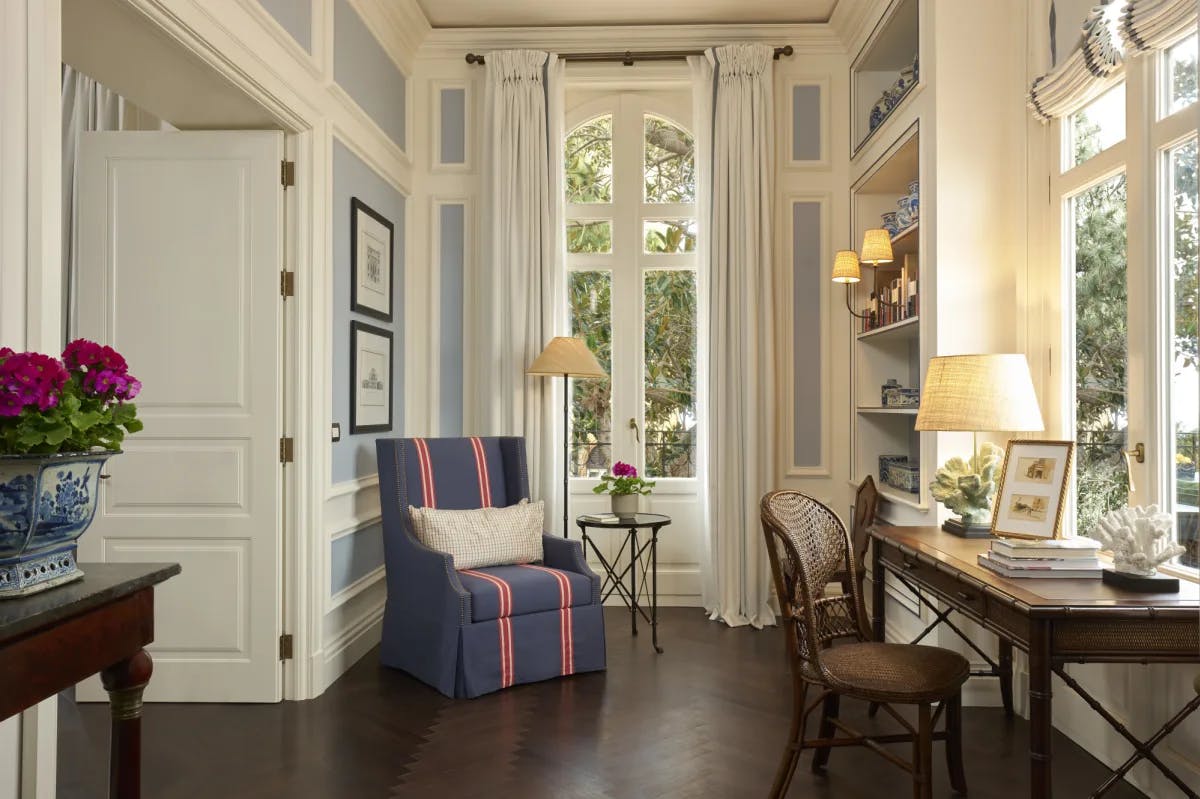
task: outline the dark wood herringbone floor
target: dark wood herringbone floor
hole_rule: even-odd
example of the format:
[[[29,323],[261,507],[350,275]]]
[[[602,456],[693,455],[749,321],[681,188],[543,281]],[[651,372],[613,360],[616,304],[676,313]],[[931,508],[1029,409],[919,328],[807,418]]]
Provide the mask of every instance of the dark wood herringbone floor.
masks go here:
[[[608,672],[515,688],[473,701],[449,701],[401,673],[381,668],[373,651],[317,700],[273,705],[148,705],[144,725],[144,795],[150,799],[284,797],[295,799],[342,797],[390,799],[500,797],[575,799],[737,798],[765,796],[786,734],[791,701],[780,630],[730,629],[707,620],[699,610],[665,609],[660,632],[666,654],[655,656],[646,633],[632,640],[624,613],[608,610]],[[1006,799],[1027,794],[1027,727],[1023,721],[1007,723],[997,709],[965,710],[965,756],[972,799]],[[107,734],[107,708],[63,702],[60,717],[59,799],[93,799],[104,795]],[[907,775],[866,750],[848,749],[833,752],[827,776],[813,776],[807,753],[790,792],[793,799],[876,799],[886,793],[908,796]],[[1056,796],[1087,796],[1107,776],[1104,767],[1063,736],[1054,743]],[[937,796],[949,796],[941,747],[935,746]],[[868,726],[863,709],[845,701],[844,716]],[[1108,796],[1125,799],[1142,795],[1125,784]]]

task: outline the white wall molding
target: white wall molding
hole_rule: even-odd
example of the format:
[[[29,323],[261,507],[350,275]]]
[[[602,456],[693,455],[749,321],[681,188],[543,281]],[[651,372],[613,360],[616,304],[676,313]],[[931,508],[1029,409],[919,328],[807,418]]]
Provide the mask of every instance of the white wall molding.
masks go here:
[[[795,395],[796,377],[794,359],[786,357],[780,371],[780,380],[784,398],[781,409],[785,416],[781,425],[785,433],[785,451],[780,453],[784,465],[783,472],[788,477],[831,478],[832,419],[835,412],[832,373],[833,351],[830,330],[830,281],[822,280],[820,286],[820,350],[821,412],[819,422],[821,431],[820,460],[817,466],[795,466],[795,440],[796,428]],[[796,244],[794,239],[793,208],[796,203],[816,203],[820,208],[821,224],[819,256],[821,264],[832,263],[831,242],[833,196],[829,191],[793,191],[785,194],[777,212],[777,238],[781,245],[779,261],[783,268],[782,290],[778,297],[786,306],[780,318],[785,319],[788,338],[784,352],[791,353],[793,348],[795,316],[790,306],[794,295],[794,256]],[[784,108],[790,108],[790,87],[787,102]]]
[[[318,687],[322,692],[369,651],[380,642],[386,595],[382,581],[377,581],[332,609],[326,616],[326,630],[337,631],[327,637],[318,657],[320,676]]]
[[[429,86],[429,116],[430,120],[429,161],[430,173],[472,173],[476,170],[475,145],[477,134],[475,129],[474,108],[474,82],[467,79],[433,79]],[[450,163],[443,161],[441,152],[442,134],[441,92],[447,89],[461,89],[464,93],[464,161],[460,163]]]
[[[328,489],[326,495],[328,501],[336,498],[354,494],[379,486],[379,474],[373,474],[350,480],[332,484]]]
[[[386,32],[391,35],[381,38],[381,45],[407,78],[411,78],[414,62],[419,48],[432,30],[431,26],[415,0],[348,0],[349,4],[372,29]]]
[[[843,54],[844,48],[836,32],[827,24],[745,24],[741,25],[666,25],[514,28],[449,28],[432,30],[421,47],[421,57],[463,60],[468,51],[484,52],[488,50],[522,48],[562,52],[582,52],[599,50],[678,49],[704,48],[738,42],[761,42],[777,46],[792,45],[799,55]]]
[[[333,83],[328,86],[329,95],[339,105],[345,117],[332,117],[333,130],[338,139],[408,199],[412,194],[413,177],[411,161],[407,153],[385,133],[381,126],[362,109],[340,85]]]
[[[361,594],[385,578],[385,566],[380,566],[359,578],[331,596],[328,605],[330,611],[337,608]]]
[[[311,53],[307,50],[256,0],[236,0],[246,14],[253,17],[262,30],[273,38],[281,48],[287,51],[295,61],[306,69],[315,80],[324,80],[323,59],[323,46],[325,42],[322,29],[317,23],[324,20],[320,14],[321,0],[311,0],[312,10]]]
[[[882,18],[887,7],[891,0],[841,0],[835,7],[828,24],[835,32],[847,53],[855,55],[869,36],[876,22]]]

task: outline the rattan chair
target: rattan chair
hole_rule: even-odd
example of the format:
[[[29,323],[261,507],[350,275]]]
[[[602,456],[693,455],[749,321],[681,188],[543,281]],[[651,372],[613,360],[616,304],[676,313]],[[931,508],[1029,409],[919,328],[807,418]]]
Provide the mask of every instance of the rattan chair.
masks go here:
[[[969,661],[953,651],[935,647],[871,642],[866,635],[866,617],[857,565],[846,529],[836,514],[822,503],[800,492],[788,490],[768,493],[761,501],[761,518],[785,628],[794,689],[793,715],[789,736],[770,796],[780,799],[785,796],[803,750],[814,749],[813,771],[822,772],[833,747],[866,746],[913,775],[914,798],[932,797],[932,741],[945,739],[950,781],[955,792],[966,795],[961,742],[961,687],[969,675]],[[863,735],[838,719],[841,696],[877,703],[907,731],[899,734]],[[849,592],[826,596],[828,584],[842,570],[847,571]],[[913,746],[912,760],[908,762],[880,745],[909,742]],[[822,711],[816,738],[805,738],[806,719],[820,705]],[[915,727],[890,705],[907,703],[918,707]],[[944,730],[935,732],[937,721],[945,715]],[[810,703],[810,688],[817,692]]]

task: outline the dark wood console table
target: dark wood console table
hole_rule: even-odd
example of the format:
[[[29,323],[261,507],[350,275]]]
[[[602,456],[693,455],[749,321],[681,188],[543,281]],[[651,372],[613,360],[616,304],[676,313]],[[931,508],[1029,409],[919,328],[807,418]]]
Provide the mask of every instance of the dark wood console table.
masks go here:
[[[112,736],[110,744],[110,799],[136,799],[140,798],[141,694],[151,675],[152,661],[143,648],[153,640],[153,586],[180,572],[179,564],[80,564],[85,575],[81,580],[24,598],[0,601],[0,721],[21,711],[98,672],[110,697]]]
[[[885,572],[891,571],[901,582],[936,596],[944,605],[999,635],[1003,648],[1017,646],[1029,654],[1030,755],[1031,797],[1047,799],[1052,795],[1051,725],[1052,675],[1056,674],[1135,747],[1135,752],[1093,796],[1101,795],[1142,759],[1149,761],[1191,797],[1198,795],[1153,754],[1152,749],[1200,705],[1199,694],[1146,741],[1139,740],[1064,671],[1067,663],[1200,663],[1200,585],[1183,580],[1178,594],[1139,594],[1117,589],[1096,580],[1039,579],[1006,579],[978,565],[976,556],[990,547],[989,540],[965,540],[932,527],[895,527],[879,524],[871,528],[873,584],[872,588],[874,637],[884,638]]]

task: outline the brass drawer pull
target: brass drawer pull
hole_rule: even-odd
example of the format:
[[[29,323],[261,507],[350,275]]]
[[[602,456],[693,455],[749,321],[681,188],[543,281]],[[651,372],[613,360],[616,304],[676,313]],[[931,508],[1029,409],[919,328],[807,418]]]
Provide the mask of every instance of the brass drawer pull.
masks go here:
[[[908,558],[904,558],[902,564],[902,568],[906,570],[912,570],[918,567],[918,562],[910,560]]]
[[[959,591],[955,592],[958,598],[964,601],[974,601],[976,597],[964,591]]]

